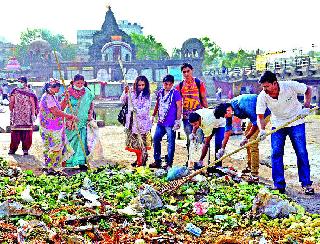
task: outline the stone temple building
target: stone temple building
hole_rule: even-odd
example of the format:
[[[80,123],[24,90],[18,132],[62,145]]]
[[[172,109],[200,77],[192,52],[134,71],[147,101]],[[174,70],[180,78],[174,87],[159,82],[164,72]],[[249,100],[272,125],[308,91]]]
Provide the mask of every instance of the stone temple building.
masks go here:
[[[78,31],[78,58],[73,61],[62,60],[60,54],[58,54],[61,69],[64,80],[71,80],[75,74],[80,73],[84,75],[87,80],[91,80],[96,79],[103,82],[124,80],[123,74],[118,61],[120,57],[123,64],[126,77],[129,80],[133,80],[139,75],[144,75],[151,81],[161,81],[166,74],[170,74],[174,75],[176,80],[181,80],[181,76],[180,67],[182,63],[187,62],[192,64],[194,68],[194,75],[198,77],[202,77],[202,66],[204,55],[204,47],[199,39],[191,38],[185,41],[182,46],[179,58],[159,60],[136,60],[136,48],[131,39],[130,35],[120,28],[110,7],[109,7],[106,12],[104,21],[100,30],[96,31],[92,30],[86,30]],[[59,78],[60,73],[54,57],[53,50],[49,43],[43,40],[37,39],[31,43],[29,48],[30,66],[31,68],[26,75],[40,81],[46,80],[50,77]],[[133,31],[142,31],[142,27],[136,24],[130,25],[134,26]],[[130,26],[128,22],[121,22],[122,25]]]

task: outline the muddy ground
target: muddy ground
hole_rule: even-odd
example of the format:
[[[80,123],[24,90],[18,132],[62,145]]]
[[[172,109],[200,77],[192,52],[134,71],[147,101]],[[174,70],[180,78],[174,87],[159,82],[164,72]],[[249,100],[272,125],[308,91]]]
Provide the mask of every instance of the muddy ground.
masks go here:
[[[311,174],[316,194],[313,196],[305,196],[299,184],[296,163],[296,157],[290,142],[288,138],[286,143],[284,160],[286,167],[285,173],[287,185],[287,195],[301,204],[310,212],[316,213],[320,213],[320,123],[319,119],[312,118],[307,120],[307,146],[309,154],[309,158],[311,167]],[[100,129],[100,135],[103,148],[103,159],[93,163],[92,166],[95,167],[112,162],[117,162],[131,167],[130,164],[136,160],[133,154],[124,150],[124,138],[123,127],[117,126],[108,126]],[[18,150],[16,155],[10,156],[7,154],[10,141],[10,133],[0,133],[0,155],[6,159],[12,164],[18,165],[23,169],[32,169],[35,173],[40,173],[42,162],[42,143],[38,132],[34,132],[33,137],[33,145],[28,156],[22,156],[22,149]],[[260,174],[260,181],[267,185],[272,185],[271,171],[270,164],[270,137],[260,144],[260,155],[261,159]],[[187,157],[185,143],[182,132],[182,139],[176,141],[176,147],[175,160],[174,164],[185,164]],[[225,166],[230,165],[241,171],[245,166],[246,152],[243,151],[236,154],[228,160],[224,161]],[[227,146],[227,153],[237,149],[242,136],[232,136]],[[151,151],[148,163],[153,163],[152,158],[153,152]],[[211,151],[211,158],[213,158],[213,154]],[[162,150],[164,155],[166,150]],[[165,148],[166,142],[163,143]],[[213,144],[211,148],[215,148]]]

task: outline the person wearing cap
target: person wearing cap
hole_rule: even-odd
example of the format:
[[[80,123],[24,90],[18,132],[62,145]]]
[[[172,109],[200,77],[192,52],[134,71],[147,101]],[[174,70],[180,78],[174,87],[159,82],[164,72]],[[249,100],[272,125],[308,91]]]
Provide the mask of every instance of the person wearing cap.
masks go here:
[[[27,156],[32,143],[33,124],[36,118],[38,110],[38,101],[36,95],[31,91],[29,89],[27,85],[27,78],[23,76],[18,79],[17,87],[12,90],[10,97],[9,110],[10,108],[10,117],[11,139],[10,148],[8,154],[15,154],[21,141],[22,145],[23,154]]]
[[[167,145],[166,168],[172,167],[174,157],[175,147],[175,142],[176,132],[180,127],[180,123],[182,108],[181,97],[180,92],[173,87],[174,81],[174,77],[171,75],[166,75],[163,79],[163,88],[158,91],[157,96],[156,104],[152,116],[152,122],[154,121],[154,117],[158,115],[158,121],[157,125],[153,139],[154,145],[154,163],[150,164],[149,167],[154,168],[160,168],[162,163],[161,160],[161,143],[162,139],[165,134],[167,135]]]
[[[77,74],[71,82],[71,86],[68,87],[68,92],[70,95],[70,102],[72,109],[68,106],[66,110],[67,113],[76,115],[78,119],[78,122],[72,121],[66,121],[66,133],[68,140],[74,151],[73,155],[66,163],[66,167],[78,167],[82,170],[87,170],[87,162],[86,160],[89,153],[87,141],[87,125],[89,121],[93,120],[93,113],[94,109],[93,102],[94,96],[88,87],[86,87],[86,83],[83,75]],[[81,140],[82,140],[82,146],[78,138],[78,133],[80,133]],[[84,145],[84,151],[82,147]]]
[[[71,114],[63,112],[67,105],[68,99],[67,94],[64,98],[61,103],[58,100],[57,95],[59,91],[60,87],[59,81],[52,78],[50,78],[50,81],[45,84],[44,89],[44,93],[40,100],[40,110],[39,114],[40,126],[40,134],[43,141],[44,151],[43,149],[44,159],[43,170],[49,174],[54,171],[54,168],[60,167],[71,157],[73,153],[73,149],[69,144],[66,137],[65,128],[65,124],[64,120],[72,121],[76,121],[77,117]]]
[[[258,96],[256,111],[258,118],[257,123],[260,130],[259,137],[262,140],[266,138],[266,133],[265,129],[266,123],[264,116],[266,109],[269,108],[271,112],[271,119],[272,129],[282,126],[286,123],[291,121],[299,115],[306,117],[310,112],[310,106],[312,90],[311,87],[296,81],[284,81],[278,82],[275,74],[270,71],[266,71],[261,77],[259,81],[263,89]],[[310,176],[310,167],[308,158],[308,154],[306,146],[306,141],[305,124],[304,119],[300,119],[273,133],[271,136],[271,152],[272,176],[274,183],[274,188],[283,193],[285,192],[286,184],[284,174],[284,165],[283,160],[286,137],[289,136],[296,154],[297,160],[299,180],[306,195],[313,195],[315,190],[311,187],[312,183]],[[297,98],[298,94],[304,94],[304,109]]]

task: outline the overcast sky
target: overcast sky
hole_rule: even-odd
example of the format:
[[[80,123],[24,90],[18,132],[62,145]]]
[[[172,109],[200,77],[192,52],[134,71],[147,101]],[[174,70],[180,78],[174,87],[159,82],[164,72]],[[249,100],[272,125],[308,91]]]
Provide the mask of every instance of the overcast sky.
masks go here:
[[[320,19],[320,0],[306,0],[302,1],[286,0],[199,0],[195,1],[187,0],[69,0],[56,0],[52,1],[42,0],[1,0],[0,29],[0,36],[4,36],[9,41],[15,43],[19,42],[20,33],[28,28],[45,28],[56,34],[61,32],[71,43],[76,43],[76,31],[80,29],[85,30],[95,29],[100,30],[107,10],[106,5],[110,4],[117,20],[127,20],[131,22],[136,22],[144,27],[144,34],[152,34],[170,53],[174,47],[181,48],[182,44],[187,38],[208,36],[226,51],[239,49],[254,50],[258,48],[268,51],[286,50],[296,48],[311,49],[312,43],[316,44],[316,50],[320,50],[320,33],[319,29]]]

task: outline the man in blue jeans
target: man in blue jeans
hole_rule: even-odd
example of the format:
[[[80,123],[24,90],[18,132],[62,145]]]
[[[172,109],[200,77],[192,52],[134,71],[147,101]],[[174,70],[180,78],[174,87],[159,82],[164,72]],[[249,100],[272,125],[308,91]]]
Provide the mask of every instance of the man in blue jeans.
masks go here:
[[[312,92],[311,88],[302,83],[294,81],[286,81],[278,82],[275,74],[267,70],[261,77],[259,81],[263,89],[258,96],[256,111],[258,118],[258,124],[260,131],[259,136],[261,140],[266,138],[264,113],[268,107],[271,112],[271,122],[273,129],[281,126],[297,117],[299,115],[306,117],[310,112],[310,105]],[[312,183],[310,179],[310,168],[306,146],[306,139],[304,119],[299,119],[271,135],[271,139],[272,153],[271,157],[272,165],[272,176],[274,183],[274,187],[284,194],[286,185],[284,174],[284,165],[283,160],[285,141],[287,136],[289,136],[296,154],[297,160],[299,180],[304,190],[306,195],[313,195],[315,190],[311,187]],[[304,94],[305,101],[304,103],[304,109],[296,96],[299,94]]]
[[[164,168],[172,167],[174,156],[175,148],[175,144],[176,130],[180,128],[180,122],[182,110],[182,105],[180,92],[173,87],[174,81],[174,77],[171,75],[166,75],[163,80],[163,88],[159,90],[155,107],[152,118],[152,123],[155,117],[158,113],[158,121],[155,133],[153,138],[154,146],[154,158],[155,162],[149,165],[149,167],[154,168],[160,168],[162,163],[161,158],[161,142],[164,135],[167,134],[167,143],[168,141],[167,150],[167,164]]]

